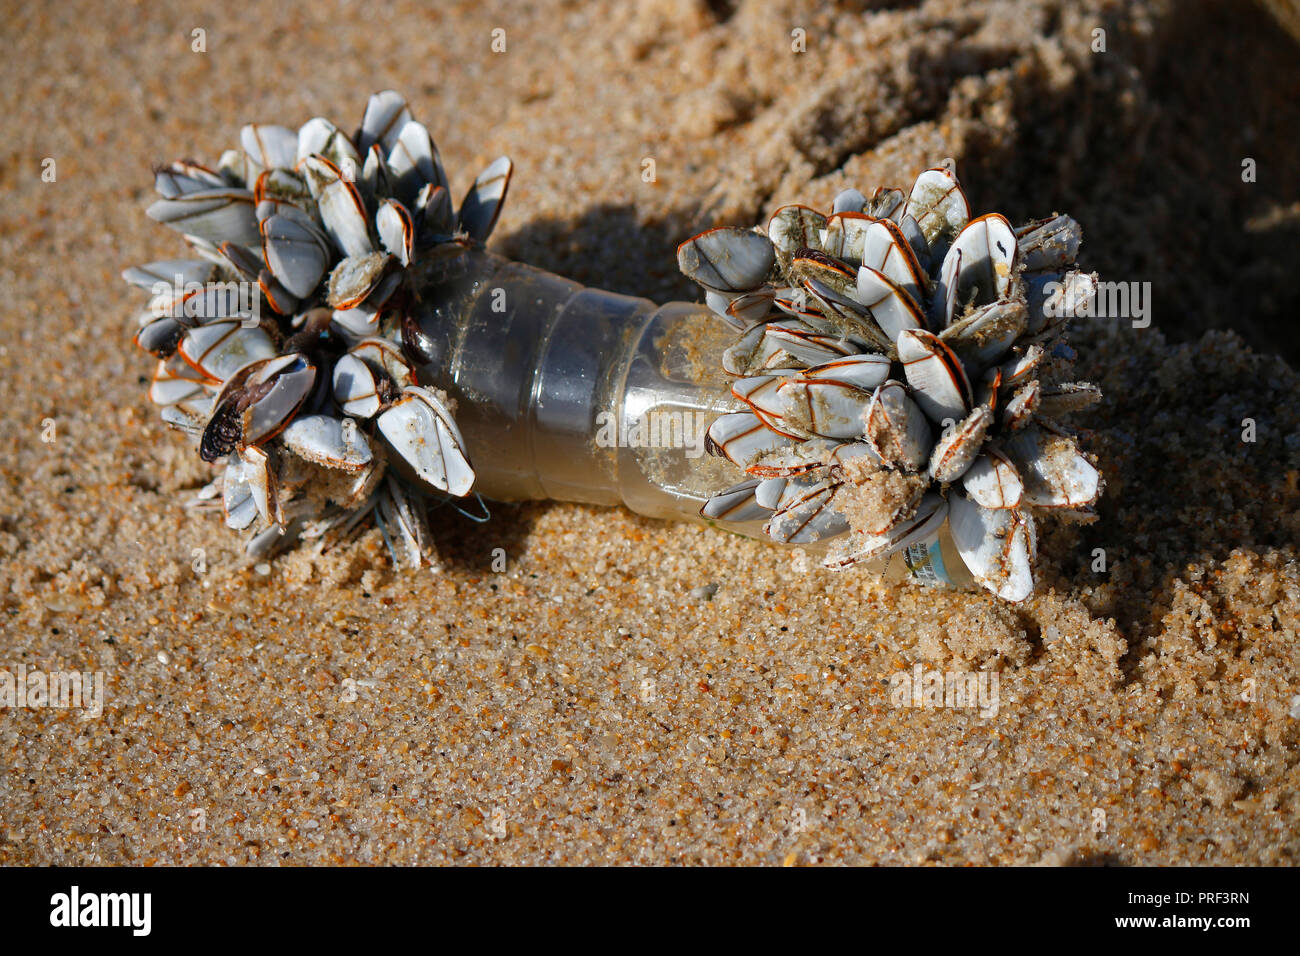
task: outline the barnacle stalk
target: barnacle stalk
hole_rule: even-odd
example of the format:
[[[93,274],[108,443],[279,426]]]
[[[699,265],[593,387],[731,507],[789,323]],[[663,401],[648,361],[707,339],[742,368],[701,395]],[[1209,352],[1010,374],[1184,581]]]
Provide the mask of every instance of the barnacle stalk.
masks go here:
[[[159,359],[150,393],[168,423],[192,436],[202,457],[225,468],[200,497],[221,498],[228,526],[249,532],[248,552],[259,556],[298,537],[343,536],[373,513],[398,565],[416,565],[433,553],[425,516],[429,501],[477,494],[498,500],[551,499],[627,507],[651,517],[696,520],[824,553],[832,567],[904,553],[889,569],[927,583],[966,584],[965,549],[976,534],[950,520],[951,484],[978,465],[1007,496],[1016,458],[984,440],[1032,421],[1047,396],[1023,392],[1053,332],[1031,315],[1047,311],[1023,260],[1043,259],[1042,276],[1063,271],[1078,245],[1073,221],[1039,224],[1033,241],[990,224],[978,238],[954,215],[936,233],[930,215],[914,202],[888,237],[920,229],[926,260],[944,261],[942,239],[969,256],[968,265],[930,277],[906,260],[913,306],[944,311],[937,324],[894,315],[909,303],[860,293],[844,276],[864,258],[862,229],[891,221],[878,203],[831,215],[779,212],[767,236],[760,230],[713,230],[683,244],[678,256],[685,271],[707,288],[707,305],[655,302],[592,289],[484,250],[505,196],[511,165],[501,158],[480,175],[455,213],[434,142],[395,92],[372,96],[356,135],[316,118],[298,130],[250,125],[216,172],[186,161],[159,169],[152,217],[179,229],[198,256],[126,270],[126,279],[155,293],[136,342]],[[935,355],[952,378],[973,358],[959,399],[912,381]],[[916,403],[929,415],[951,413],[963,438],[932,440]],[[1003,502],[1013,533],[1031,521],[1019,499]],[[1013,601],[1018,589],[976,570],[975,579]],[[883,283],[897,276],[899,245],[879,262]],[[1005,261],[987,262],[998,242],[1013,247]],[[736,464],[757,476],[730,488]],[[891,547],[864,547],[863,536],[883,534]],[[1006,380],[977,378],[984,367],[1006,370]],[[1009,425],[1005,408],[1020,407],[1021,425]],[[983,529],[1000,543],[1007,522]],[[1068,272],[1067,292],[1078,293],[1077,273]]]

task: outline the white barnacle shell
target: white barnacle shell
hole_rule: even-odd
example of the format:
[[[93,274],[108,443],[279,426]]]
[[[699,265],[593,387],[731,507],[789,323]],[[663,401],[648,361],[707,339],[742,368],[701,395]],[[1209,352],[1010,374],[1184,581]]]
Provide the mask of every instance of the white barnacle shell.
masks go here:
[[[257,389],[261,394],[249,407],[245,413],[245,444],[259,445],[283,429],[306,400],[315,382],[316,370],[314,364],[300,354],[292,353],[267,361],[245,380],[244,388]]]
[[[165,199],[171,199],[193,192],[227,187],[231,185],[223,176],[198,164],[182,160],[160,167],[155,172],[155,190]]]
[[[929,469],[930,476],[936,481],[945,483],[957,480],[971,467],[982,446],[994,419],[992,412],[986,407],[980,406],[946,432],[934,446],[930,456]]]
[[[1023,500],[1024,486],[1017,469],[1008,457],[997,448],[990,447],[975,460],[961,478],[964,491],[973,502],[987,509],[1017,508]]]
[[[294,131],[282,126],[269,124],[248,124],[241,129],[240,142],[245,162],[244,179],[246,183],[254,183],[264,171],[290,169],[296,164],[298,137]]]
[[[202,284],[210,278],[214,270],[214,264],[205,260],[183,259],[179,260],[164,260],[126,269],[122,273],[122,279],[139,288],[151,290],[159,286],[180,287],[195,283]]]
[[[354,177],[362,164],[361,155],[349,137],[330,121],[322,117],[315,117],[300,127],[297,138],[296,161],[300,162],[313,155],[321,155],[345,173]]]
[[[677,250],[678,265],[682,272],[699,283],[707,289],[722,293],[734,293],[752,290],[764,282],[776,259],[772,242],[766,237],[752,230],[719,227],[700,234],[681,244]]]
[[[1042,384],[1035,380],[1027,383],[1018,389],[1004,405],[1000,412],[1001,421],[1010,433],[1025,427],[1031,422],[1038,407]]]
[[[775,510],[763,530],[774,540],[790,544],[805,544],[841,534],[849,529],[847,519],[832,507],[832,502],[838,482],[823,480],[806,483],[798,479],[791,479],[784,485],[782,494],[775,503]]]
[[[963,560],[979,582],[1005,600],[1016,603],[1027,598],[1033,591],[1033,563],[1036,553],[1036,533],[1032,516],[1016,508],[989,509],[972,502],[962,494],[950,495],[950,525],[954,542]]]
[[[764,480],[753,477],[713,496],[706,501],[700,512],[705,518],[735,522],[751,521],[765,518],[772,510],[757,502],[755,492]]]
[[[254,205],[253,194],[243,189],[221,186],[187,192],[168,198],[160,199],[148,208],[147,213],[150,217],[187,235],[212,242],[230,241],[245,245],[256,245],[259,241],[257,222],[253,211]]]
[[[204,378],[176,355],[158,361],[149,390],[149,399],[156,404],[162,406],[177,404],[205,393],[206,389]]]
[[[749,411],[720,415],[709,427],[706,433],[706,448],[710,453],[724,457],[742,468],[747,468],[757,457],[791,445],[792,439],[767,427],[757,414]]]
[[[357,307],[378,287],[392,258],[387,253],[371,252],[366,254],[348,257],[341,261],[330,274],[327,303],[336,310],[347,310]]]
[[[376,337],[380,331],[381,314],[384,310],[389,299],[399,286],[403,275],[397,271],[380,271],[378,280],[367,289],[362,282],[354,290],[340,285],[339,294],[352,296],[334,309],[331,320],[333,328],[343,333],[346,339],[363,339]]]
[[[858,259],[860,267],[867,267],[885,279],[910,299],[915,311],[920,311],[920,305],[928,281],[923,272],[913,250],[897,224],[888,219],[876,219],[870,221],[862,232],[862,246]],[[864,288],[859,274],[859,289]]]
[[[352,419],[319,414],[297,416],[283,431],[281,439],[286,448],[306,460],[330,468],[356,473],[366,468],[374,460],[368,441]]]
[[[829,326],[827,330],[844,338],[870,343],[881,348],[888,348],[890,339],[873,318],[869,304],[860,295],[855,274],[851,268],[828,255],[813,249],[804,249],[795,254],[789,267],[789,276],[802,287],[820,308],[820,314]]]
[[[842,447],[842,443],[815,437],[810,440],[802,441],[762,454],[753,460],[746,470],[753,475],[768,478],[789,478],[821,470],[836,448]]]
[[[914,184],[902,213],[902,223],[914,223],[925,243],[927,256],[935,260],[942,259],[955,236],[967,225],[971,209],[952,169],[944,165],[929,169],[920,174]]]
[[[939,293],[945,300],[944,326],[961,317],[954,313],[956,303],[983,303],[1000,299],[1010,292],[1017,246],[1014,232],[1006,218],[998,214],[990,214],[969,221],[957,236],[947,254],[941,276]]]
[[[767,235],[777,254],[787,260],[801,248],[818,248],[823,231],[828,223],[826,216],[807,206],[795,204],[781,207],[774,214],[768,224]]]
[[[931,429],[920,409],[900,382],[891,380],[884,383],[874,393],[866,413],[864,431],[866,440],[874,452],[884,461],[910,471],[920,468],[929,459],[931,443]]]
[[[380,433],[391,450],[410,467],[417,477],[432,487],[459,497],[468,494],[475,477],[464,450],[464,442],[450,411],[439,397],[429,390],[415,386],[407,386],[401,397],[375,420]]]
[[[386,152],[392,149],[406,124],[412,120],[412,115],[404,98],[397,91],[387,90],[373,95],[368,102],[362,121],[357,146],[363,154],[378,142]]]
[[[867,205],[868,200],[861,192],[854,188],[848,188],[838,193],[833,202],[833,213],[837,214],[845,212],[861,213]]]
[[[925,319],[920,307],[911,294],[884,274],[867,265],[862,265],[858,271],[856,281],[859,298],[890,342],[895,341],[906,331],[925,328]]]
[[[222,502],[227,526],[233,530],[241,531],[251,526],[258,516],[258,509],[253,497],[246,472],[246,464],[237,454],[232,454],[227,463],[223,476]]]
[[[1028,327],[1027,309],[1023,301],[1016,299],[1000,299],[977,309],[939,333],[939,337],[961,360],[963,367],[984,368],[995,362],[1007,352]]]
[[[311,193],[316,202],[324,230],[342,254],[348,257],[362,257],[375,251],[370,236],[365,205],[355,184],[347,180],[336,166],[320,156],[313,156],[304,161],[303,167]]]
[[[459,227],[470,239],[480,243],[485,242],[493,230],[508,191],[513,169],[510,159],[503,156],[493,161],[476,179],[462,203],[459,212]]]
[[[276,353],[269,335],[259,327],[245,327],[239,320],[224,320],[192,328],[180,339],[177,350],[186,363],[199,372],[211,383],[223,383],[240,368],[253,361],[270,358]]]
[[[377,497],[377,516],[379,526],[389,547],[395,565],[399,568],[418,568],[430,554],[431,541],[425,511],[402,483],[389,477],[384,483]]]
[[[284,521],[274,472],[270,466],[270,457],[259,448],[248,448],[231,455],[225,470],[222,494],[227,526],[234,530],[245,530],[259,517],[273,525],[282,526]]]
[[[779,321],[765,324],[760,323],[753,326],[725,351],[722,358],[723,369],[732,375],[748,375],[758,371],[780,368],[803,368],[820,364],[854,353],[836,337],[815,332],[800,323]]]
[[[334,367],[332,385],[333,395],[340,408],[346,415],[360,419],[368,419],[379,413],[382,403],[378,373],[359,357],[350,352],[339,358]]]
[[[722,292],[705,288],[706,305],[728,325],[736,331],[742,331],[767,316],[771,310],[776,297],[775,291],[768,288],[764,288],[742,292]]]
[[[907,197],[903,190],[897,188],[881,186],[876,188],[863,210],[866,214],[879,219],[887,219],[898,222],[905,206]]]
[[[326,272],[332,257],[327,237],[320,228],[304,216],[300,218],[288,215],[275,214],[264,219],[261,224],[263,256],[272,274],[289,292],[302,299],[312,294]]]
[[[973,402],[971,387],[961,362],[947,345],[934,334],[917,329],[903,331],[898,338],[898,352],[909,384],[917,402],[931,420],[937,423],[964,418],[969,411]]]
[[[862,435],[866,410],[874,391],[846,381],[823,378],[805,373],[787,378],[776,389],[781,406],[780,415],[782,422],[791,423],[817,436],[836,439],[853,439]]]
[[[377,216],[377,225],[381,241],[385,249],[404,267],[411,263],[415,239],[415,226],[410,213],[401,203],[387,198],[380,206]]]
[[[1075,261],[1082,241],[1082,229],[1079,223],[1069,216],[1059,215],[1030,224],[1017,232],[1019,252],[1023,266],[1027,271],[1034,272],[1063,269]]]
[[[416,121],[408,121],[402,128],[387,157],[386,163],[394,196],[404,204],[413,203],[421,189],[427,185],[446,187],[447,181],[437,149],[426,127]]]
[[[1078,509],[1090,506],[1096,502],[1102,490],[1101,476],[1094,465],[1080,452],[1074,438],[1054,429],[1034,426],[1026,428],[1010,437],[1006,444],[1007,455],[1016,463],[1025,485],[1024,497],[1027,503],[1044,508],[1061,508]]]

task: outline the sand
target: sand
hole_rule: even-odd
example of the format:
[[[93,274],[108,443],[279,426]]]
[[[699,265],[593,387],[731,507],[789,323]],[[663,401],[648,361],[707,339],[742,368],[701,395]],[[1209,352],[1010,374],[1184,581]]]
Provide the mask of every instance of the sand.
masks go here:
[[[1263,11],[1244,3],[929,0],[921,3],[544,3],[528,9],[478,1],[464,4],[6,4],[0,51],[6,121],[0,214],[0,668],[103,672],[104,714],[46,707],[0,709],[0,863],[219,864],[524,863],[1293,864],[1298,851],[1300,389],[1295,280],[1300,211],[1300,82],[1294,41]],[[185,156],[214,161],[247,120],[299,123],[322,112],[350,126],[374,89],[400,88],[436,136],[457,191],[493,156],[509,151],[517,170],[495,249],[590,284],[660,299],[695,295],[674,269],[674,244],[711,223],[753,223],[787,200],[825,204],[844,185],[906,184],[919,169],[953,155],[975,208],[1022,218],[1067,210],[1085,225],[1084,265],[1111,279],[1153,283],[1150,328],[1109,319],[1077,323],[1080,372],[1106,390],[1087,438],[1110,482],[1095,525],[1044,528],[1039,595],[1021,605],[810,570],[808,558],[705,529],[641,519],[625,511],[552,504],[497,505],[483,527],[444,509],[432,517],[442,568],[396,575],[375,531],[323,556],[302,548],[251,569],[217,516],[181,508],[209,472],[145,402],[148,362],[128,341],[139,299],[116,278],[123,266],[180,253],[172,234],[145,219],[150,163]],[[996,707],[929,706],[908,687],[980,672],[997,674]],[[506,52],[490,52],[494,28],[505,29]],[[794,29],[805,30],[806,53],[790,52]]]

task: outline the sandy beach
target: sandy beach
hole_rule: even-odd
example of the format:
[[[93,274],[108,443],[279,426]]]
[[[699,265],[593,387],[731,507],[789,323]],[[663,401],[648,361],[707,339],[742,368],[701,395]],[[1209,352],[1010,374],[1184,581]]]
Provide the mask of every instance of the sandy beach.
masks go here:
[[[1300,85],[1296,42],[1262,6],[1241,2],[1010,0],[784,2],[329,3],[310,4],[5,3],[0,55],[7,132],[0,158],[0,672],[102,674],[102,708],[0,707],[0,864],[1294,864],[1300,849],[1300,483],[1299,283]],[[1149,289],[1149,325],[1111,318],[1075,322],[1078,373],[1106,396],[1081,422],[1108,484],[1094,524],[1042,527],[1038,593],[1016,606],[989,595],[893,585],[868,572],[824,573],[804,554],[619,510],[552,503],[495,504],[482,526],[444,507],[430,516],[440,567],[396,573],[375,528],[325,553],[304,545],[253,567],[217,513],[184,507],[214,473],[146,400],[151,360],[131,345],[141,298],[118,277],[125,266],[183,254],[180,238],[146,218],[153,164],[183,157],[214,163],[248,121],[300,124],[320,114],[351,128],[374,90],[399,89],[435,137],[458,194],[495,155],[510,154],[516,173],[491,249],[587,284],[662,301],[701,297],[676,268],[675,245],[711,224],[754,225],[787,201],[827,205],[842,187],[907,186],[920,170],[953,156],[974,209],[1023,221],[1060,210],[1084,224],[1083,267]],[[911,688],[985,674],[974,706],[939,704]]]

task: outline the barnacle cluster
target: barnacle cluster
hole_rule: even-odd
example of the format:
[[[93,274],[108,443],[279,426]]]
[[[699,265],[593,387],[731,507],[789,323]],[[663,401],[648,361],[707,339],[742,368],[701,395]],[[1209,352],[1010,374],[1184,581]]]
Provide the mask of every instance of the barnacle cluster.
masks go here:
[[[155,188],[161,197],[147,213],[183,234],[194,257],[154,262],[124,271],[123,278],[153,295],[134,340],[158,359],[149,393],[167,423],[193,436],[204,461],[224,462],[224,472],[200,497],[221,499],[229,527],[250,533],[249,554],[263,554],[288,533],[309,537],[354,524],[374,511],[398,564],[418,564],[429,551],[422,496],[465,496],[475,477],[445,394],[418,383],[402,336],[413,295],[411,264],[444,243],[481,244],[492,230],[508,189],[510,160],[499,158],[478,177],[457,210],[434,142],[399,94],[388,90],[371,96],[358,130],[350,136],[325,118],[313,118],[296,131],[276,124],[243,126],[239,148],[225,152],[216,170],[186,160],[156,169]]]
[[[1074,268],[1082,234],[1077,222],[1061,214],[1015,228],[998,213],[973,218],[951,161],[920,173],[910,192],[881,188],[869,199],[855,189],[840,193],[828,214],[799,204],[780,207],[763,229],[716,228],[694,237],[678,247],[679,268],[704,288],[709,308],[741,334],[721,359],[743,410],[717,417],[708,431],[707,448],[742,468],[750,478],[709,498],[701,513],[721,522],[766,518],[765,532],[779,543],[827,542],[825,566],[836,569],[890,555],[931,537],[946,522],[961,557],[979,584],[1008,601],[1021,601],[1032,592],[1036,546],[1035,515],[1047,512],[1086,521],[1103,488],[1100,473],[1058,419],[1099,399],[1095,385],[1062,380],[1073,354],[1061,338],[1068,320],[1095,294],[1096,278]]]

